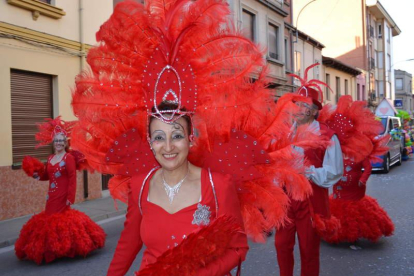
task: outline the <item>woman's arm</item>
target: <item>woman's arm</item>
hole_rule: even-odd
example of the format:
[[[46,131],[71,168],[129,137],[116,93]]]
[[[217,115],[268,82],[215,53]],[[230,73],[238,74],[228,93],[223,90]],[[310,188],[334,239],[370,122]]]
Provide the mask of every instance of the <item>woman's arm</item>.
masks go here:
[[[128,198],[128,207],[126,216],[126,220],[124,224],[124,229],[121,234],[117,247],[107,273],[108,276],[123,276],[129,269],[136,256],[142,247],[142,242],[140,234],[140,229],[142,217],[138,204],[138,200],[140,191],[140,187],[142,184],[140,180],[135,178],[132,178],[130,183],[131,187]]]
[[[222,276],[227,274],[235,267],[245,259],[248,249],[247,237],[244,231],[239,231],[233,238],[230,246],[223,257],[210,264],[199,271],[198,276]],[[226,215],[235,218],[239,223],[243,229],[243,222],[240,209],[240,205],[236,189],[233,183],[229,178],[214,173],[213,180],[216,188],[219,210],[219,215]]]
[[[70,154],[68,154],[65,161],[65,165],[68,177],[68,182],[67,201],[67,205],[71,205],[74,204],[76,195],[76,188],[77,184],[76,175],[76,163],[74,157]]]
[[[372,170],[372,166],[370,161],[369,158],[367,158],[363,161],[362,165],[364,169],[364,171],[361,176],[359,180],[359,182],[365,185],[367,181],[371,174]]]

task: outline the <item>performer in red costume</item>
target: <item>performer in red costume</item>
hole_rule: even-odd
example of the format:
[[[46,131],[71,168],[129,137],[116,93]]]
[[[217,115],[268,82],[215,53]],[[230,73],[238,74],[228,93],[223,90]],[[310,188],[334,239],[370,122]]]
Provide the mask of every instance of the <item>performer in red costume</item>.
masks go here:
[[[154,168],[149,174],[132,177],[130,195],[128,201],[128,211],[124,230],[121,235],[115,254],[108,271],[108,275],[124,275],[128,270],[137,253],[144,243],[146,246],[141,265],[143,275],[148,264],[155,263],[162,253],[177,246],[193,232],[222,216],[233,218],[235,224],[228,234],[232,234],[228,241],[222,240],[226,245],[220,254],[204,267],[197,269],[195,275],[225,275],[244,260],[248,249],[246,233],[239,227],[243,225],[241,217],[240,206],[234,184],[222,174],[214,173],[191,164],[188,160],[188,154],[191,144],[191,120],[185,111],[178,111],[177,116],[173,117],[171,122],[165,122],[154,116],[149,126],[151,146],[156,159],[162,168]],[[162,102],[158,109],[164,120],[173,113],[161,113],[165,111],[177,110],[177,105],[169,103]]]
[[[244,259],[247,249],[246,234],[256,241],[265,241],[266,231],[285,224],[288,199],[282,188],[289,190],[309,185],[305,175],[305,166],[297,162],[298,153],[291,146],[311,146],[326,144],[313,132],[298,127],[298,135],[292,139],[287,139],[291,126],[284,123],[287,114],[274,111],[274,103],[267,87],[265,60],[259,47],[239,33],[231,23],[227,0],[182,0],[172,1],[148,0],[144,5],[129,1],[118,3],[110,19],[102,25],[96,37],[100,44],[89,51],[87,60],[92,71],[78,76],[72,102],[73,110],[79,121],[74,130],[72,146],[84,153],[92,166],[98,171],[115,175],[108,184],[112,197],[128,202],[127,221],[107,275],[123,275],[129,268],[142,245],[146,245],[141,268],[137,275],[179,276],[202,275],[226,275]],[[250,78],[254,75],[258,78],[254,81]],[[300,190],[295,195],[305,194]]]
[[[291,198],[290,206],[288,212],[288,217],[291,221],[276,231],[275,242],[279,267],[281,276],[293,276],[294,258],[293,252],[294,250],[296,232],[298,236],[301,260],[301,276],[308,276],[319,275],[319,258],[320,238],[318,232],[325,231],[334,231],[338,226],[338,221],[330,215],[328,189],[336,183],[341,177],[343,173],[342,153],[339,142],[335,133],[324,124],[320,123],[316,120],[318,113],[322,108],[322,92],[318,84],[320,82],[313,80],[307,81],[307,72],[312,68],[318,64],[306,68],[304,80],[298,77],[301,81],[301,86],[296,93],[303,98],[296,98],[295,102],[298,107],[298,111],[294,114],[297,126],[304,125],[308,125],[320,133],[321,136],[331,140],[331,145],[325,148],[319,149],[307,149],[297,148],[297,150],[303,152],[305,161],[309,162],[308,176],[312,189],[312,195],[306,199],[298,200]],[[292,136],[296,135],[294,128]]]
[[[76,173],[77,163],[86,162],[80,159],[81,153],[72,154],[66,151],[69,135],[74,123],[64,123],[59,117],[39,125],[40,132],[35,137],[40,143],[38,147],[52,142],[55,153],[49,157],[45,166],[37,159],[30,157],[25,157],[22,167],[28,175],[42,181],[49,180],[49,189],[46,198],[46,206],[44,211],[33,216],[23,227],[19,237],[15,244],[15,252],[19,259],[29,259],[34,261],[38,264],[50,262],[58,258],[80,256],[84,257],[92,251],[104,246],[105,236],[104,230],[83,213],[69,207],[75,202],[76,188]]]
[[[320,119],[338,134],[344,156],[344,174],[340,181],[334,186],[332,197],[330,199],[330,206],[332,214],[340,220],[341,226],[338,231],[332,235],[328,234],[322,236],[326,241],[331,243],[348,242],[354,243],[361,238],[365,238],[376,243],[380,237],[393,235],[394,226],[391,220],[387,214],[379,205],[375,199],[366,195],[366,184],[372,170],[371,161],[376,159],[387,152],[387,147],[384,146],[389,138],[388,136],[379,137],[383,127],[381,123],[375,119],[375,115],[366,107],[366,103],[362,101],[357,101],[353,102],[351,96],[342,96],[339,100],[338,104],[336,108],[324,107]]]

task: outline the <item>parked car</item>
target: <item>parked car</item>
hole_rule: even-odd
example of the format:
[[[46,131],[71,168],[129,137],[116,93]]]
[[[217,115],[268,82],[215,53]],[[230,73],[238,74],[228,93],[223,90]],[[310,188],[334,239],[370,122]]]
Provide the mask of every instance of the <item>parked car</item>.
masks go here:
[[[372,163],[373,170],[382,170],[385,174],[389,172],[391,166],[395,164],[399,166],[402,164],[402,155],[404,147],[405,142],[404,141],[404,135],[402,135],[401,122],[399,117],[386,116],[380,117],[381,121],[384,127],[384,132],[380,134],[383,135],[390,134],[390,138],[387,144],[389,148],[388,153],[380,157],[382,160],[382,162],[378,162]]]

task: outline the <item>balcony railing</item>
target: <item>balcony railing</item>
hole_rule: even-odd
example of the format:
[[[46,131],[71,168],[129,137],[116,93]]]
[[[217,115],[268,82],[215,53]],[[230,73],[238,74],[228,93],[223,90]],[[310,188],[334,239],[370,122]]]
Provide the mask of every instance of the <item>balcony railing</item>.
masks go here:
[[[369,37],[371,37],[369,38],[374,37],[374,27],[370,26],[368,28]]]
[[[370,93],[369,98],[370,96],[371,101],[376,101],[377,97],[376,96],[376,91],[375,90],[371,90]]]
[[[269,57],[273,59],[278,60],[279,58],[277,53],[269,52]]]
[[[370,59],[369,57],[369,68],[372,69],[370,70],[375,69],[375,59],[371,57]]]

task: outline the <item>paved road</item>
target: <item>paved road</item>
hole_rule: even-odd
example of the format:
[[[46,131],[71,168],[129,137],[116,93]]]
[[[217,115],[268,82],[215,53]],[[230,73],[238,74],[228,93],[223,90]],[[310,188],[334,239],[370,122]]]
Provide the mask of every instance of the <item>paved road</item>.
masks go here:
[[[321,276],[329,275],[338,276],[363,276],[367,275],[384,276],[414,276],[414,203],[413,199],[414,191],[414,161],[406,161],[399,167],[393,167],[389,174],[373,174],[369,180],[367,193],[378,200],[394,221],[396,228],[395,235],[389,238],[382,238],[378,243],[374,244],[364,241],[359,242],[360,250],[356,251],[349,248],[349,244],[343,244],[336,246],[323,243],[321,247]],[[124,217],[120,217],[100,222],[108,236],[105,248],[95,252],[86,259],[79,258],[75,259],[63,259],[47,265],[38,266],[30,261],[18,261],[11,248],[0,249],[0,275],[7,276],[33,275],[62,276],[79,276],[104,275],[111,259],[124,221]],[[275,250],[273,244],[274,237],[271,237],[266,244],[251,244],[251,249],[248,254],[247,261],[243,263],[243,276],[267,276],[278,275],[278,271]],[[133,275],[134,271],[138,269],[141,256],[140,254],[127,275]],[[298,251],[294,252],[298,263],[295,269],[295,275],[300,275]]]

